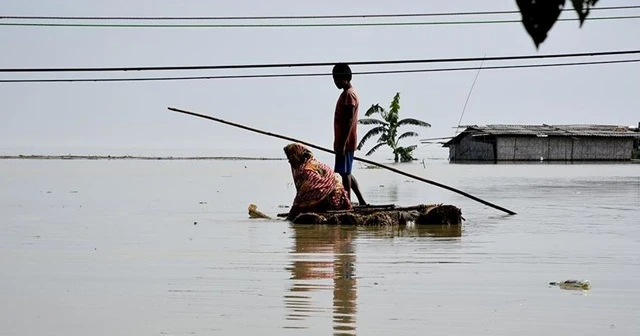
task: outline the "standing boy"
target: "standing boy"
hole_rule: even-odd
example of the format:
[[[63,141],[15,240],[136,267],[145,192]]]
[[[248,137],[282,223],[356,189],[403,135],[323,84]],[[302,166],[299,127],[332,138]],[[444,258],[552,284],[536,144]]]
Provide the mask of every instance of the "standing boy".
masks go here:
[[[334,117],[334,130],[335,172],[341,175],[342,179],[343,185],[350,200],[350,193],[352,189],[356,195],[360,205],[367,205],[361,194],[357,181],[352,174],[352,169],[354,154],[357,147],[357,130],[359,99],[351,83],[352,75],[350,67],[347,64],[339,63],[334,66],[332,73],[334,82],[337,88],[343,90],[338,99],[336,105]]]

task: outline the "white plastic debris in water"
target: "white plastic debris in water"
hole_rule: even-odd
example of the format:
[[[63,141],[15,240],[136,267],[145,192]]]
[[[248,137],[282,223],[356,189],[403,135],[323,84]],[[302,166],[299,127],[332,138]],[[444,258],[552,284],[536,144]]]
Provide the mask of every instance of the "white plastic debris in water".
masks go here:
[[[591,285],[589,280],[564,280],[566,281],[554,282],[550,282],[549,285],[556,286],[557,286],[562,289],[577,290],[587,290],[591,289]]]

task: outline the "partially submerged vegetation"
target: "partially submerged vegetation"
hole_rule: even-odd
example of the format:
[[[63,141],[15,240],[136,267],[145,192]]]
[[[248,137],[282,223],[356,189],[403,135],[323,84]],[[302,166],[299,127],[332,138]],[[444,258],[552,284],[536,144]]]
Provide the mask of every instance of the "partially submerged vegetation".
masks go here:
[[[360,151],[367,140],[380,134],[380,137],[376,140],[377,144],[370,149],[364,156],[371,156],[375,151],[384,146],[388,146],[392,151],[395,162],[409,162],[415,160],[413,156],[413,152],[417,147],[416,145],[404,146],[399,146],[399,141],[403,139],[418,136],[418,132],[408,131],[398,135],[400,126],[410,126],[431,127],[430,124],[424,121],[412,118],[399,119],[400,101],[400,93],[398,92],[394,97],[390,105],[388,111],[378,104],[374,104],[369,108],[365,114],[366,118],[358,120],[358,124],[369,125],[377,125],[368,131],[362,138],[357,147]],[[370,117],[376,113],[381,115],[381,120]]]

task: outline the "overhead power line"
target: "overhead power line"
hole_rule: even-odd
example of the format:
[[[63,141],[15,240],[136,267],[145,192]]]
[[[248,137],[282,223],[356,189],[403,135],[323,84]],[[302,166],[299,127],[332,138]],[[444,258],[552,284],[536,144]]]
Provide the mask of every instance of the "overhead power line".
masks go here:
[[[0,19],[23,20],[123,20],[179,21],[182,20],[292,20],[315,19],[337,19],[360,18],[391,18],[414,17],[464,16],[483,15],[492,15],[521,14],[516,10],[504,10],[500,11],[486,11],[452,12],[420,13],[375,14],[360,14],[338,15],[306,15],[284,16],[190,16],[186,17],[164,16],[148,17],[139,16],[135,17],[115,16],[16,16],[0,15]],[[628,6],[596,7],[589,9],[593,11],[620,10],[640,9],[640,5]],[[565,8],[561,11],[574,11],[570,8]]]
[[[125,24],[71,23],[12,23],[0,22],[0,26],[33,27],[65,27],[88,28],[301,28],[310,27],[314,28],[327,27],[360,27],[383,26],[416,26],[439,25],[458,25],[491,24],[522,23],[520,19],[513,19],[509,20],[446,21],[399,22],[378,22],[356,23],[310,23],[288,24],[283,23],[263,24],[144,24]],[[590,17],[586,21],[620,20],[635,19],[639,19],[640,16],[622,16]],[[579,18],[560,18],[555,21],[579,21]]]
[[[107,72],[130,71],[165,71],[188,70],[218,70],[241,69],[280,68],[319,67],[333,66],[336,62],[311,62],[309,63],[288,63],[254,64],[216,65],[182,66],[159,66],[137,67],[104,67],[62,68],[0,68],[0,73],[16,73],[20,72],[25,73],[50,72]],[[616,51],[574,53],[533,55],[481,57],[446,58],[424,59],[388,60],[366,61],[355,61],[345,62],[352,66],[366,65],[415,64],[438,63],[448,63],[486,61],[500,61],[534,59],[586,57],[624,55],[640,54],[640,50],[622,50]]]
[[[259,74],[237,75],[196,76],[170,77],[153,77],[131,78],[74,78],[64,79],[60,78],[56,79],[12,79],[0,80],[0,83],[48,83],[71,82],[124,82],[147,81],[167,81],[190,80],[236,79],[257,78],[309,77],[331,76],[331,73],[289,73],[287,74]],[[632,63],[640,62],[640,59],[631,59],[629,60],[617,60],[563,63],[536,64],[514,65],[481,67],[485,70],[512,69],[553,67],[572,66],[597,65],[609,64]],[[355,75],[405,74],[412,73],[441,72],[447,72],[477,70],[479,67],[460,67],[456,68],[446,68],[424,69],[372,71],[352,72]]]

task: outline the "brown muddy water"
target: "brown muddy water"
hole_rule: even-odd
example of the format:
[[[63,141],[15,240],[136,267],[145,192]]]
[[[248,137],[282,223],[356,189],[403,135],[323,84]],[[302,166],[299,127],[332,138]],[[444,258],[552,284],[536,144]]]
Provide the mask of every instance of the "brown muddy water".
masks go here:
[[[379,169],[356,169],[356,175],[369,202],[383,204],[451,203],[461,207],[466,221],[461,229],[361,229],[295,226],[280,220],[248,220],[247,207],[252,202],[269,215],[284,212],[295,195],[286,161],[106,161],[0,160],[0,270],[0,335],[400,335],[640,335],[640,165],[631,164],[602,164],[452,165],[438,161],[400,166],[406,170],[458,188],[519,213],[512,217],[453,193]],[[562,290],[547,283],[567,279],[589,279],[593,288],[586,292]]]

